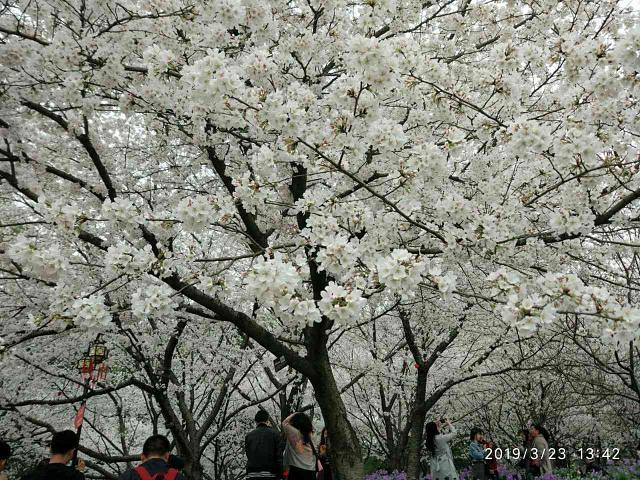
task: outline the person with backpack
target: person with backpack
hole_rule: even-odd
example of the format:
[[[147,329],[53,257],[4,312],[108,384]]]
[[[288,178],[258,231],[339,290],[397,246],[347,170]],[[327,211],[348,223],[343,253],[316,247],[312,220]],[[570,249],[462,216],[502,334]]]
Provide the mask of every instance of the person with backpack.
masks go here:
[[[119,480],[184,480],[184,478],[177,469],[170,467],[169,462],[171,446],[169,440],[164,435],[152,435],[144,442],[141,457],[142,463],[138,466],[128,470],[119,476]]]
[[[281,477],[282,471],[282,460],[283,455],[281,437],[277,430],[272,427],[267,411],[260,409],[255,416],[256,428],[245,435],[245,452],[247,457],[246,472],[247,472],[246,479],[252,479],[276,480]]]
[[[75,451],[78,447],[79,443],[79,439],[75,431],[69,430],[64,430],[53,434],[50,446],[51,455],[50,459],[42,462],[33,470],[21,478],[25,480],[85,480],[84,469],[85,471],[85,464],[83,460],[79,460],[76,468],[66,465],[73,459]]]

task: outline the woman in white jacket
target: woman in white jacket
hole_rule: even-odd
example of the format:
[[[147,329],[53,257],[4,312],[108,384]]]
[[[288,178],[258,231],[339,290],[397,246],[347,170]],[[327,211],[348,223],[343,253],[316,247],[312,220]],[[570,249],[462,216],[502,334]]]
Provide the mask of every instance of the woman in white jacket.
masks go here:
[[[311,436],[313,433],[313,426],[310,418],[305,414],[301,412],[296,412],[285,419],[282,423],[283,429],[287,439],[284,455],[288,466],[288,480],[316,480],[317,464],[318,463],[315,448]]]
[[[458,480],[458,475],[453,460],[453,455],[451,450],[450,443],[455,437],[457,433],[455,429],[447,419],[445,422],[430,422],[425,426],[426,442],[426,446],[431,455],[431,464],[430,462],[432,480]],[[448,433],[441,432],[446,424],[448,428]]]
[[[530,428],[530,433],[533,440],[532,441],[533,445],[531,449],[531,461],[539,467],[541,476],[547,473],[552,473],[552,466],[550,460],[550,453],[547,439],[548,433],[540,424],[533,424]]]

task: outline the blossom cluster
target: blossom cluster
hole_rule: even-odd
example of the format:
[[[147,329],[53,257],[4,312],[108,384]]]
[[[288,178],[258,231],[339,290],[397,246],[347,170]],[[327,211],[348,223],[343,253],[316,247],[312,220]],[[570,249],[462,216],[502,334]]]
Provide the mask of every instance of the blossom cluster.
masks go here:
[[[108,247],[105,257],[105,264],[107,269],[112,272],[117,273],[123,272],[130,274],[144,273],[150,269],[155,260],[155,257],[149,245],[144,246],[142,249],[138,249],[127,243],[123,242],[119,242],[116,244]]]
[[[202,231],[211,223],[215,210],[212,206],[211,199],[204,196],[190,196],[183,199],[175,206],[175,214],[178,219],[183,222],[183,226],[187,231],[196,233]]]
[[[31,274],[34,278],[50,281],[56,281],[63,273],[67,268],[67,262],[61,251],[57,245],[51,245],[47,247],[40,247],[36,239],[23,236],[18,236],[9,247],[8,252],[9,257],[24,268],[25,273]]]
[[[378,277],[379,281],[391,290],[397,292],[410,291],[421,282],[421,274],[426,270],[426,262],[416,259],[416,256],[403,249],[396,249],[388,256],[380,258],[376,263]]]
[[[531,332],[557,322],[566,314],[584,315],[592,319],[588,324],[595,334],[599,334],[609,342],[626,344],[630,341],[637,340],[640,329],[640,310],[616,298],[605,288],[587,285],[575,274],[549,273],[530,282],[516,272],[500,269],[488,275],[487,280],[494,285],[491,295],[503,296],[507,299],[500,309],[504,320],[524,331]]]
[[[146,319],[150,317],[171,317],[174,311],[177,307],[177,303],[174,297],[174,292],[167,286],[163,284],[149,283],[151,284],[139,287],[131,296],[131,310],[134,316],[139,319]]]
[[[72,305],[70,311],[74,318],[74,324],[84,330],[99,331],[109,327],[112,322],[112,317],[104,302],[104,296],[95,294],[90,296],[77,299]]]

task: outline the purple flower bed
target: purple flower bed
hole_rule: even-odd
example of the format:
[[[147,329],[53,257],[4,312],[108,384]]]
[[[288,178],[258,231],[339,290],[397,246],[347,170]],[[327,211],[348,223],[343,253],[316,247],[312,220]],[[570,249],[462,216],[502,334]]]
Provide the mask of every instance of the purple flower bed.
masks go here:
[[[406,473],[402,471],[395,470],[391,472],[388,472],[384,470],[380,470],[365,476],[365,480],[406,480]]]
[[[640,460],[632,459],[628,459],[618,462],[609,462],[604,467],[604,471],[594,472],[584,475],[576,468],[558,469],[552,473],[548,473],[538,477],[538,480],[636,480],[640,479]],[[380,470],[373,473],[366,475],[364,480],[407,480],[405,472],[396,470],[391,472]],[[498,473],[500,480],[527,480],[522,471],[511,469],[507,466],[500,464],[498,466]],[[468,467],[459,472],[459,480],[470,480],[471,476],[471,471]],[[421,480],[432,480],[431,474],[421,477]]]

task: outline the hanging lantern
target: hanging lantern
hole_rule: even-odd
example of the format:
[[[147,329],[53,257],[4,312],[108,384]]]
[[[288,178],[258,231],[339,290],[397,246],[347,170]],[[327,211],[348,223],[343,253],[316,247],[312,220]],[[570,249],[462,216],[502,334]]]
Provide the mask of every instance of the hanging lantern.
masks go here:
[[[80,373],[84,373],[88,372],[91,368],[92,360],[91,358],[87,356],[80,359],[77,366],[78,370]]]
[[[94,368],[93,358],[86,356],[78,361],[78,369],[83,378],[91,378]]]
[[[93,361],[94,365],[98,365],[104,361],[108,358],[108,350],[105,344],[97,340],[97,341],[92,342],[89,348],[88,355]]]
[[[98,367],[96,376],[96,380],[98,381],[105,380],[107,376],[108,370],[108,366],[107,364],[103,362]]]

